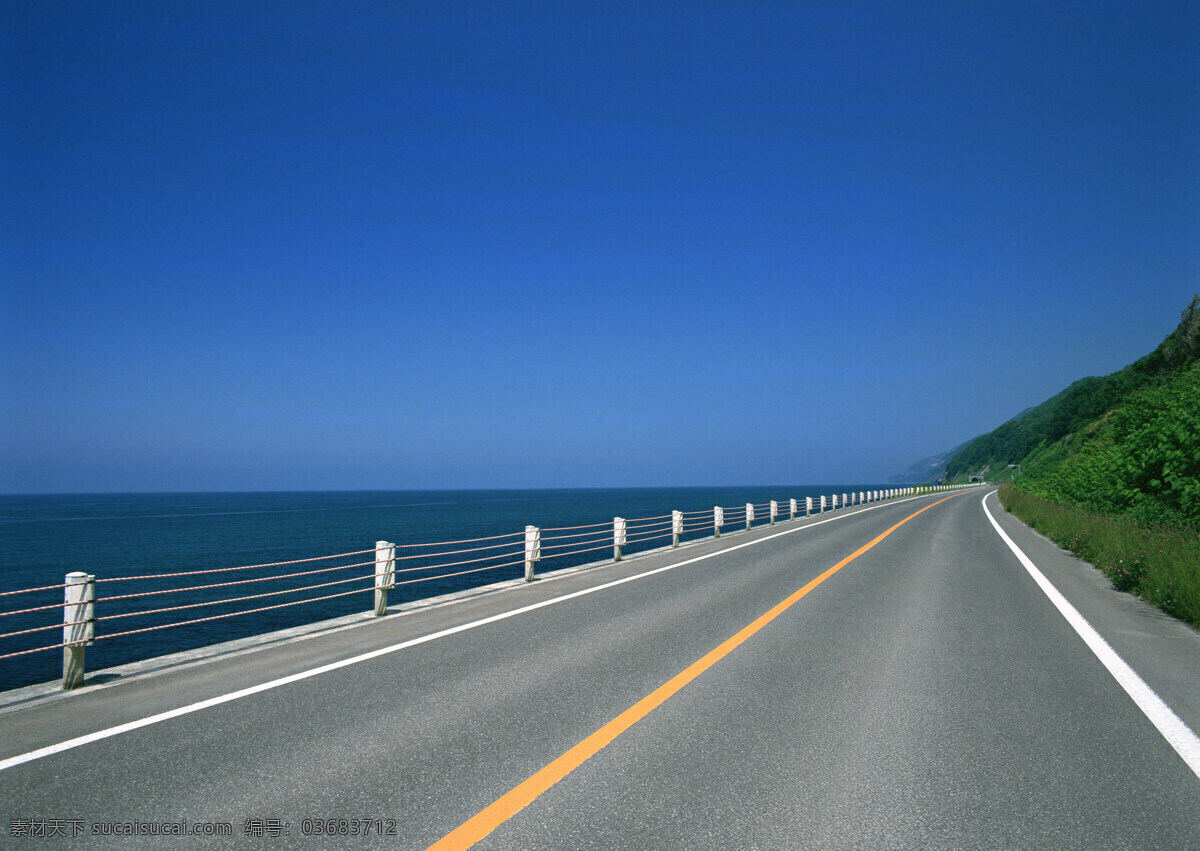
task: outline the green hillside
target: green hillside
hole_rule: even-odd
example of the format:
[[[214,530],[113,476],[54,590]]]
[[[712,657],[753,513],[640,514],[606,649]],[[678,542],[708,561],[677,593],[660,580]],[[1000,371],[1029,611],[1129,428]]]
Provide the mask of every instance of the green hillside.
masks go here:
[[[1161,382],[1143,386],[1128,394],[1115,409],[1083,425],[1067,437],[1046,446],[1030,457],[1019,487],[1025,491],[1049,499],[1077,504],[1106,514],[1125,514],[1145,522],[1195,524],[1200,529],[1200,361]]]
[[[967,444],[948,464],[946,477],[952,481],[980,474],[994,480],[1008,477],[1008,464],[1021,464],[1021,475],[999,492],[1004,507],[1067,549],[1100,568],[1119,590],[1132,592],[1200,628],[1200,296],[1196,296],[1184,311],[1181,325],[1152,353],[1113,375],[1080,380],[1055,397]]]
[[[978,473],[998,480],[1010,464],[1029,465],[1028,473],[1048,482],[1061,465],[1073,457],[1071,483],[1060,483],[1070,490],[1055,490],[1056,497],[1086,500],[1098,480],[1081,475],[1091,463],[1076,456],[1106,454],[1110,485],[1126,495],[1101,503],[1114,511],[1134,508],[1154,514],[1151,504],[1160,503],[1173,519],[1183,515],[1200,520],[1200,508],[1183,480],[1198,478],[1194,463],[1190,468],[1171,453],[1179,452],[1192,459],[1197,456],[1196,369],[1200,359],[1200,296],[1195,297],[1184,311],[1181,324],[1154,352],[1110,376],[1082,378],[1051,399],[1027,411],[993,431],[969,442],[947,463],[946,478],[958,482]],[[1132,439],[1147,444],[1125,454],[1114,448],[1111,442]],[[1144,496],[1135,498],[1128,492],[1131,486]],[[1167,408],[1176,409],[1175,415],[1162,416]]]

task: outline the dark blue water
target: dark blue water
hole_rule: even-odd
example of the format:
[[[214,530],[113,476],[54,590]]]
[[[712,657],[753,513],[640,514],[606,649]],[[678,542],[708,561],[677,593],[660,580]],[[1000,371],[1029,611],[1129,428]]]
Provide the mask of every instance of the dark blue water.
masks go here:
[[[732,514],[746,504],[779,500],[781,517],[786,518],[787,500],[882,486],[875,485],[827,486],[492,491],[441,491],[0,496],[0,592],[61,583],[66,572],[80,570],[97,576],[97,617],[223,599],[301,585],[354,579],[327,589],[160,614],[97,621],[95,644],[86,650],[89,671],[185,649],[372,609],[372,565],[292,579],[128,600],[105,600],[115,595],[261,577],[374,560],[373,553],[326,562],[162,580],[104,583],[113,578],[251,565],[372,549],[378,539],[403,545],[523,532],[526,524],[544,528],[607,523],[580,540],[595,547],[597,537],[611,535],[612,517],[645,518],[726,506]],[[398,580],[423,580],[391,589],[388,605],[524,575],[522,564],[428,582],[428,576],[479,567],[474,564],[457,568],[398,575]],[[52,680],[62,675],[60,648],[0,660],[0,689]],[[152,629],[163,624],[346,591],[357,592],[329,600],[165,629]],[[0,633],[62,624],[61,609],[0,618]],[[61,642],[61,625],[57,629],[0,639],[0,655]],[[63,602],[62,589],[0,598],[0,613]],[[612,557],[610,537],[596,551],[543,560],[539,572]],[[519,559],[520,536],[495,542],[505,546],[482,554],[497,557],[483,566]],[[669,526],[662,537],[628,544],[626,554],[670,544]],[[710,536],[710,523],[684,536],[684,540]],[[102,636],[134,628],[152,631],[107,639]],[[430,560],[441,563],[474,557],[462,555]],[[745,528],[739,514],[726,530]],[[413,560],[396,566],[418,567],[427,562]]]

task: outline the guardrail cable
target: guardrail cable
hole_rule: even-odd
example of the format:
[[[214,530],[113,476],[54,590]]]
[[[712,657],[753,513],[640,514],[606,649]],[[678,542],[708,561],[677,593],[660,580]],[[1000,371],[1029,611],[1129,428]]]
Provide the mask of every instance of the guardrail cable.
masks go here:
[[[144,575],[99,578],[95,580],[97,584],[106,583],[173,578],[177,577],[259,569],[263,568],[305,563],[363,555],[375,552],[374,548],[346,553],[251,565],[188,571],[184,571]]]
[[[63,602],[57,602],[57,603],[27,608],[20,610],[14,610],[0,613],[0,617],[5,617],[14,615],[18,615],[41,611],[46,611],[56,609],[62,609],[66,604]]]
[[[273,610],[346,596],[363,593],[372,589],[368,588],[350,591],[271,606],[262,607],[200,618],[113,633],[102,634],[95,637],[96,641],[187,625],[218,620],[236,616]]]
[[[0,597],[10,596],[50,590],[63,589],[87,583],[63,583],[58,584],[0,592]]]
[[[561,549],[577,546],[595,544],[607,542],[610,547],[612,544],[612,532],[607,532],[597,537],[595,534],[587,540],[579,541],[571,541],[566,543],[554,544],[547,544],[544,538],[541,545],[542,551]]]
[[[494,549],[500,549],[511,548],[515,546],[523,546],[523,541],[514,541],[491,545],[483,547],[461,549],[442,552],[424,553],[419,553],[401,556],[397,556],[392,560],[399,561],[404,561],[417,559],[438,557]],[[397,545],[396,549],[400,549],[400,545]]]
[[[545,528],[541,530],[543,533],[561,531],[570,531],[580,529],[594,528],[604,526],[611,526],[611,520],[597,523],[587,524],[574,526]]]
[[[367,590],[373,589],[375,576],[360,576],[312,585],[217,600],[208,601],[130,612],[126,612],[96,617],[96,622],[138,617],[210,606],[224,605],[237,602],[295,593],[357,582],[371,581],[372,585]]]
[[[5,659],[50,650],[61,648],[67,646],[66,643],[60,643],[56,644],[35,648],[12,652],[6,654],[0,655],[0,659]]]
[[[26,629],[0,634],[0,639],[36,632],[54,630],[86,623],[86,621],[78,621],[80,622],[60,623]]]
[[[609,537],[604,543],[598,546],[549,555],[543,555],[542,558],[543,561],[551,559],[564,557],[581,553],[605,550],[610,550],[612,546],[612,541]]]
[[[107,602],[191,591],[201,591],[209,589],[265,582],[277,580],[318,574],[369,566],[375,565],[373,561],[312,570],[279,575],[184,587],[106,596],[98,598],[96,602]]]
[[[477,573],[489,570],[493,570],[525,564],[523,560],[497,565],[495,565],[447,574],[441,574],[434,576],[415,579],[395,583],[396,586],[413,584],[464,575]]]

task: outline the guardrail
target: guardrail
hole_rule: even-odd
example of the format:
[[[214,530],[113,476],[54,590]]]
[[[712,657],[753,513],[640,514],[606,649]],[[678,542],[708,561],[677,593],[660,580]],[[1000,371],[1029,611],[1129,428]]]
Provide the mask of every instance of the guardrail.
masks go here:
[[[905,496],[981,486],[974,484],[898,488],[825,495],[726,508],[722,507],[633,519],[620,518],[581,526],[542,528],[527,526],[524,531],[480,538],[398,545],[381,539],[372,549],[309,558],[212,569],[100,578],[81,571],[69,572],[60,584],[0,592],[0,600],[61,590],[64,602],[0,611],[0,624],[7,617],[38,617],[60,611],[62,620],[0,634],[1,641],[62,629],[62,642],[0,653],[1,660],[62,648],[64,690],[83,685],[85,648],[95,642],[321,602],[356,594],[374,593],[374,615],[387,615],[389,589],[523,566],[526,581],[534,580],[536,564],[613,549],[613,561],[620,561],[627,546],[670,539],[672,548],[680,546],[681,538],[711,529],[713,538],[720,538],[723,528],[744,525],[748,531],[757,522],[775,524],[786,510],[788,520],[830,510]],[[267,604],[191,618],[205,609],[252,601]],[[149,599],[172,601],[185,593],[193,596],[173,605],[147,607]],[[199,576],[218,577],[218,581],[176,582]],[[119,593],[131,583],[142,583],[148,588]],[[164,616],[188,613],[181,619],[164,622]],[[114,591],[97,597],[97,586]],[[281,599],[303,593],[303,599]]]

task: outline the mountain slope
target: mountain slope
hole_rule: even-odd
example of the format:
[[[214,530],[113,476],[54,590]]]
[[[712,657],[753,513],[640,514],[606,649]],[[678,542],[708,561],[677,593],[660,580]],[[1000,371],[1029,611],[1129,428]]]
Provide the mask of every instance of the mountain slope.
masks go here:
[[[1192,475],[1189,468],[1164,459],[1161,464],[1149,456],[1178,451],[1186,455],[1195,445],[1199,405],[1194,405],[1193,385],[1200,356],[1200,295],[1185,308],[1179,327],[1152,353],[1110,376],[1082,378],[1051,399],[1027,411],[993,431],[969,442],[947,463],[947,479],[964,479],[971,474],[988,473],[994,478],[1010,464],[1030,465],[1030,473],[1045,480],[1071,457],[1071,469],[1078,472],[1096,462],[1087,461],[1108,446],[1109,488],[1116,487],[1119,480],[1133,483],[1151,493],[1164,488],[1162,482]],[[1137,462],[1112,449],[1112,442],[1128,440],[1136,432],[1139,445],[1153,443],[1162,446]],[[1071,487],[1072,501],[1079,501],[1097,481],[1078,479],[1078,485]],[[1121,409],[1127,410],[1106,427],[1102,425]],[[1180,409],[1177,416],[1158,416],[1173,409]],[[1126,466],[1116,471],[1118,454]],[[1174,506],[1174,510],[1185,510],[1182,502]],[[1082,441],[1070,447],[1078,435]],[[1182,479],[1172,488],[1182,488]],[[1169,477],[1165,480],[1154,469]]]
[[[903,472],[893,476],[887,480],[889,484],[909,484],[936,481],[941,478],[949,461],[968,444],[964,443],[951,450],[928,457],[916,462]]]

